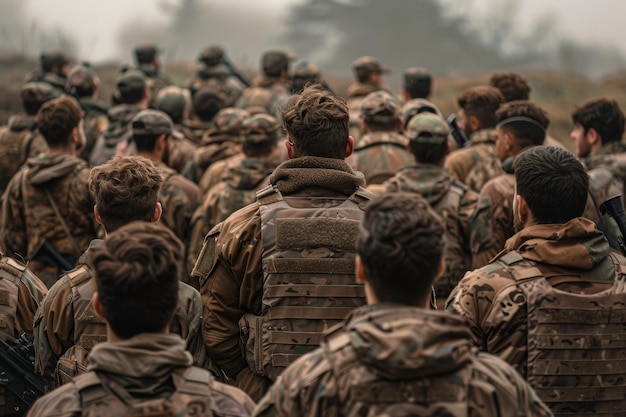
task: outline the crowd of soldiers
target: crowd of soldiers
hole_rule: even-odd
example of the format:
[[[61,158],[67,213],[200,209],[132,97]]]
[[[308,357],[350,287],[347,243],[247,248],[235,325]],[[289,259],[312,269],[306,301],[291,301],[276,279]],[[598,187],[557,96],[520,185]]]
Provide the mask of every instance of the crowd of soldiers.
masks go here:
[[[196,76],[181,88],[161,71],[155,44],[135,47],[136,67],[120,70],[111,106],[98,99],[100,80],[90,65],[73,66],[61,52],[42,53],[40,69],[28,75],[20,94],[25,114],[14,115],[0,131],[0,249],[0,338],[9,340],[24,334],[34,343],[33,371],[51,393],[35,400],[0,361],[0,415],[117,416],[365,416],[622,416],[626,414],[626,297],[626,218],[621,201],[610,197],[623,193],[626,178],[625,117],[615,100],[601,98],[579,105],[571,115],[575,155],[548,134],[549,114],[529,98],[530,84],[518,73],[495,73],[488,84],[469,88],[458,95],[456,114],[446,120],[431,98],[432,77],[423,67],[406,69],[402,93],[396,96],[384,87],[385,66],[374,57],[360,57],[353,64],[355,79],[344,100],[322,81],[318,67],[276,50],[261,55],[261,75],[249,84],[218,46],[200,51]]]

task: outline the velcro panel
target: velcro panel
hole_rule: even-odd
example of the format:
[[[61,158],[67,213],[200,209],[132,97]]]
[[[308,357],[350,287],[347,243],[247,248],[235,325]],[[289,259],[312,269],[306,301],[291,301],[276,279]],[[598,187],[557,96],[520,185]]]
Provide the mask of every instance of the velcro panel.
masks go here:
[[[267,297],[303,297],[346,298],[353,298],[364,297],[364,289],[363,285],[315,285],[293,284],[285,285],[272,285],[267,287],[266,294]]]
[[[9,291],[4,290],[0,290],[0,305],[10,305],[10,301],[11,295]]]
[[[576,333],[578,334],[537,334],[536,341],[538,348],[546,350],[573,349],[580,349],[584,350],[597,349],[622,349],[626,348],[626,334],[622,333],[611,333],[599,335]]]
[[[280,307],[273,307],[269,309],[269,320],[282,319],[319,319],[340,320],[346,317],[354,308],[348,307],[310,307],[288,306],[284,306]]]
[[[302,356],[298,354],[292,354],[274,353],[271,358],[272,366],[277,367],[286,367],[292,364],[296,360]]]
[[[269,258],[263,260],[263,268],[268,273],[308,273],[315,272],[316,274],[353,275],[355,270],[355,264],[353,259],[314,258]]]
[[[592,361],[550,360],[541,360],[539,359],[534,361],[533,366],[535,375],[542,375],[546,376],[553,375],[557,375],[561,376],[566,375],[580,376],[589,375],[597,375],[622,374],[626,373],[626,360],[596,360]]]
[[[210,375],[208,371],[197,367],[190,367],[185,372],[182,379],[182,382],[177,389],[178,392],[193,395],[207,397],[210,395],[209,385],[210,383]]]
[[[430,404],[437,402],[453,403],[459,401],[459,390],[452,389],[448,383],[444,389],[437,389],[424,380],[415,380],[406,383],[388,382],[373,382],[361,385],[355,385],[350,387],[349,398],[353,401],[374,404],[392,404],[413,403]]]
[[[104,342],[107,340],[106,335],[92,335],[84,334],[80,336],[79,341],[79,345],[85,349],[87,350],[91,350],[95,345],[99,343]]]
[[[568,307],[562,308],[540,308],[537,314],[538,323],[547,323],[566,324],[570,325],[575,324],[605,324],[609,323],[618,324],[623,324],[626,320],[626,309],[605,309],[601,310],[595,309],[575,309]]]
[[[319,346],[323,339],[323,334],[320,333],[304,332],[279,331],[271,330],[269,332],[270,344],[296,345],[315,346]]]
[[[626,385],[619,386],[597,387],[544,387],[535,387],[535,391],[544,401],[548,402],[552,401],[559,402],[575,402],[598,401],[603,401],[624,400],[624,396],[626,392]]]
[[[356,220],[331,218],[315,217],[317,218],[282,218],[276,220],[276,231],[277,235],[276,246],[279,250],[289,249],[293,250],[309,248],[324,247],[334,248],[339,250],[354,251],[356,242],[359,232],[359,226],[360,222]]]

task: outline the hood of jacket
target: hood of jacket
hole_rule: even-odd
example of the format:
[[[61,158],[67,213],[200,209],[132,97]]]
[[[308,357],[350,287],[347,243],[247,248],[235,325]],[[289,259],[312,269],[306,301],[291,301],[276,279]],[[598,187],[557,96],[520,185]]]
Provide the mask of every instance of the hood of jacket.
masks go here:
[[[261,183],[265,180],[266,184],[270,182],[266,180],[276,166],[269,163],[265,159],[255,158],[243,159],[240,165],[228,167],[225,171],[223,181],[234,189],[243,190],[252,190],[258,188]]]
[[[26,174],[28,182],[33,185],[40,185],[65,176],[70,173],[87,165],[85,161],[77,157],[65,154],[42,154],[27,160],[26,165],[28,169]]]
[[[428,164],[419,164],[401,168],[396,175],[385,183],[385,187],[387,191],[401,191],[419,193],[433,207],[437,205],[447,194],[453,182],[453,178],[448,170],[442,167]]]

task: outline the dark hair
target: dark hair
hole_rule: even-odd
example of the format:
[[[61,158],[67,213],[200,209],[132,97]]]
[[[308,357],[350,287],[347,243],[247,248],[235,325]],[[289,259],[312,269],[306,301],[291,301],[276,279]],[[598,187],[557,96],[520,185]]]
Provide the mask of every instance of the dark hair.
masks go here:
[[[420,194],[399,192],[382,194],[368,204],[361,227],[361,232],[357,240],[357,252],[361,259],[366,277],[379,301],[384,302],[393,302],[411,305],[424,301],[429,295],[431,286],[437,276],[444,248],[444,230],[442,221]]]
[[[582,215],[586,207],[589,184],[589,177],[580,161],[571,153],[565,149],[548,146],[535,146],[521,153],[515,158],[514,167],[517,194],[523,197],[537,222],[541,224],[560,224]]]
[[[155,207],[164,178],[151,160],[139,156],[128,156],[124,157],[117,157],[105,164],[92,168],[89,178],[89,189],[93,196],[106,231],[110,233],[124,225],[133,221],[145,221],[150,222],[154,219]]]
[[[140,88],[130,88],[118,89],[119,95],[120,103],[132,105],[132,104],[136,104],[140,102],[144,99],[145,93],[145,87]]]
[[[409,148],[415,159],[418,163],[433,164],[438,164],[445,158],[448,152],[448,142],[445,140],[438,144],[419,142],[411,140],[409,143]]]
[[[37,123],[38,129],[50,147],[64,146],[68,144],[69,137],[73,129],[78,127],[83,115],[81,110],[75,99],[67,96],[49,101],[42,105],[37,115]]]
[[[615,141],[621,141],[624,132],[625,122],[624,114],[615,100],[600,98],[586,103],[582,106],[577,108],[572,114],[572,120],[574,124],[580,124],[584,129],[586,134],[591,127],[595,130],[601,138],[602,144],[604,144]]]
[[[405,88],[411,99],[422,98],[428,98],[431,93],[432,84],[432,80],[430,76],[423,75],[425,76],[413,80],[409,83],[405,83]]]
[[[527,80],[518,73],[510,72],[498,72],[491,76],[489,84],[500,91],[504,98],[505,102],[508,102],[518,100],[528,100],[531,89],[527,82]]]
[[[172,231],[160,223],[134,222],[120,228],[108,236],[103,243],[92,248],[87,252],[89,264],[93,270],[97,290],[107,322],[115,334],[126,339],[141,333],[162,331],[170,322],[178,302],[178,282],[182,275],[184,247]]]
[[[133,141],[135,142],[136,146],[138,152],[153,152],[157,139],[162,135],[160,134],[133,134]]]
[[[496,117],[498,124],[510,118],[521,117],[531,119],[540,125],[540,127],[529,121],[520,120],[508,122],[500,127],[504,131],[511,135],[516,145],[520,148],[524,148],[530,146],[542,145],[545,139],[546,130],[549,124],[549,119],[546,111],[539,106],[529,101],[520,100],[518,101],[513,101],[503,104],[496,113]]]
[[[192,105],[193,113],[201,120],[205,122],[210,122],[214,117],[224,106],[223,100],[218,92],[209,87],[204,87],[194,92],[192,99]]]
[[[301,156],[314,156],[339,159],[345,159],[345,154],[349,133],[348,127],[349,115],[346,103],[343,99],[315,84],[306,87],[300,95],[293,96],[287,108],[282,115],[282,124],[290,139],[295,145],[296,155]]]
[[[504,98],[497,88],[488,86],[477,86],[466,90],[458,96],[457,101],[459,108],[463,109],[467,117],[472,116],[476,117],[481,122],[481,129],[491,128],[495,127],[496,123],[495,114],[499,107],[504,102]]]

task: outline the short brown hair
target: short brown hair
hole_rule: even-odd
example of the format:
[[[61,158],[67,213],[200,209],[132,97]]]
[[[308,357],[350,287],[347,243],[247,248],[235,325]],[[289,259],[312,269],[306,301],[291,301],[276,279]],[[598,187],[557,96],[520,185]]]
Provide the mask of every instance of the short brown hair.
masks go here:
[[[576,109],[572,114],[572,123],[581,125],[586,133],[589,129],[593,128],[599,135],[603,144],[621,140],[625,129],[625,117],[619,105],[615,100],[604,98],[600,98],[588,102]]]
[[[499,107],[504,102],[504,98],[497,88],[489,86],[477,86],[464,91],[458,96],[457,101],[459,108],[463,109],[467,116],[474,116],[480,121],[482,129],[495,127],[496,123],[495,114]]]
[[[132,221],[153,221],[157,199],[164,179],[152,161],[141,156],[127,156],[125,157],[117,157],[107,163],[93,168],[90,173],[89,180],[89,189],[93,196],[105,228],[109,233]]]
[[[508,102],[518,100],[528,100],[531,89],[526,79],[519,74],[514,72],[499,72],[492,75],[489,84],[500,91],[504,98],[505,102]]]
[[[521,148],[540,145],[544,143],[546,130],[550,122],[546,111],[536,104],[525,100],[520,100],[504,103],[496,113],[496,119],[499,124],[508,119],[513,120],[502,125],[501,129],[511,134],[516,145]],[[531,121],[519,120],[516,118],[525,118],[533,120]],[[539,126],[531,122],[536,122]]]
[[[343,99],[322,88],[317,83],[306,87],[299,95],[293,96],[288,107],[282,114],[282,124],[290,140],[294,143],[297,156],[313,156],[340,159],[345,159],[345,154],[349,133],[348,125],[349,121],[348,107]]]
[[[170,322],[178,302],[178,282],[182,275],[184,252],[183,245],[173,232],[163,225],[156,223],[134,222],[122,227],[108,236],[102,244],[94,246],[87,252],[88,262],[94,273],[96,287],[106,320],[115,334],[126,339],[141,333],[162,331]]]
[[[77,128],[83,116],[81,109],[75,99],[67,96],[48,101],[41,107],[37,115],[37,124],[39,132],[41,133],[50,147],[55,147],[67,145],[69,137],[73,129]]]

